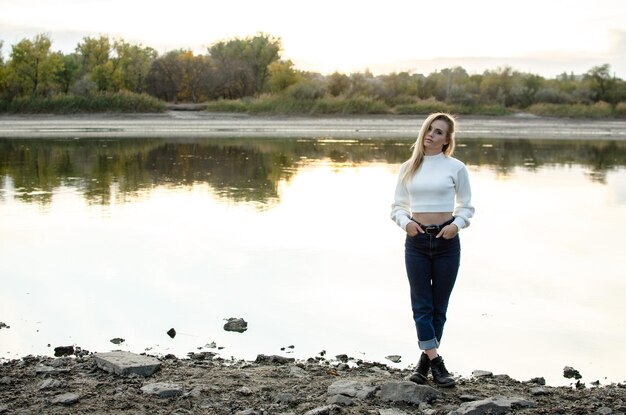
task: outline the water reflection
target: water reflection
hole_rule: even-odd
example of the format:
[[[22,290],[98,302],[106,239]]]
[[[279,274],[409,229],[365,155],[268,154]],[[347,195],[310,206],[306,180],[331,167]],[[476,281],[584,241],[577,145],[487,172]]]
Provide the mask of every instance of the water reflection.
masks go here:
[[[262,209],[278,202],[278,182],[289,179],[311,160],[329,160],[335,163],[355,165],[380,161],[392,164],[406,160],[410,141],[393,140],[265,139],[243,139],[203,139],[199,140],[131,139],[0,140],[0,175],[11,179],[14,197],[25,202],[49,203],[55,188],[66,186],[77,188],[89,203],[109,204],[112,197],[118,198],[117,202],[140,196],[142,192],[157,186],[187,186],[205,182],[221,197],[237,202],[254,202]],[[517,168],[535,172],[547,165],[583,166],[590,181],[605,183],[607,172],[626,165],[626,144],[614,141],[467,140],[459,145],[456,155],[469,165],[490,167],[504,178]]]
[[[0,358],[52,352],[50,346],[74,344],[95,352],[119,348],[108,341],[115,336],[128,339],[123,349],[183,355],[213,341],[225,347],[224,355],[255,359],[256,353],[280,354],[280,347],[296,343],[297,358],[307,358],[327,349],[329,357],[341,353],[382,362],[389,353],[403,355],[402,366],[415,363],[416,349],[403,261],[403,233],[387,218],[399,164],[408,157],[410,141],[394,140],[237,139],[0,140],[0,319],[12,328],[0,331]],[[626,204],[626,150],[623,142],[464,140],[457,153],[469,166],[478,214],[463,238],[464,260],[451,307],[445,354],[458,373],[469,375],[474,368],[505,372],[521,380],[544,375],[550,384],[560,384],[563,365],[576,366],[588,380],[622,381],[623,369],[614,363],[626,360],[623,348],[624,281],[620,226]],[[223,317],[245,317],[251,324],[244,336],[223,332]],[[538,342],[546,350],[531,360],[517,358]],[[174,340],[165,334],[173,326],[180,334]],[[490,348],[489,360],[484,355],[485,342]]]

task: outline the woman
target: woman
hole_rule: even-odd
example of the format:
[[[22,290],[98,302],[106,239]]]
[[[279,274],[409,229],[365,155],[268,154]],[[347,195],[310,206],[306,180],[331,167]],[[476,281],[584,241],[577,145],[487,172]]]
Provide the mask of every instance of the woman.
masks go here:
[[[471,189],[467,170],[464,164],[451,156],[455,146],[455,120],[451,115],[443,113],[433,113],[425,120],[413,148],[412,157],[401,166],[390,217],[407,233],[405,244],[405,260],[411,295],[411,302],[417,333],[419,347],[422,351],[416,371],[409,379],[420,384],[426,382],[429,371],[437,385],[444,387],[454,386],[455,382],[438,353],[444,327],[449,299],[456,279],[460,261],[460,249],[459,230],[468,226],[474,211],[471,201]]]

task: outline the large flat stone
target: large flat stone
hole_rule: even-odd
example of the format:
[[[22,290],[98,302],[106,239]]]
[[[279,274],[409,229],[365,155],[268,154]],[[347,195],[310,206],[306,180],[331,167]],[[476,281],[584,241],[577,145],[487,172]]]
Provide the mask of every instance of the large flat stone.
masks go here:
[[[123,376],[134,374],[146,377],[150,376],[158,370],[161,364],[159,360],[153,357],[145,356],[123,351],[113,351],[115,352],[93,354],[97,365],[97,366],[103,370]]]

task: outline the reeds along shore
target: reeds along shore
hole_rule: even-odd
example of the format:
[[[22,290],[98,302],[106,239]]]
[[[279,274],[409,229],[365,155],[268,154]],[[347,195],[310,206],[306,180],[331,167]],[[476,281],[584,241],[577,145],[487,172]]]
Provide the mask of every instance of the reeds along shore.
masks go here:
[[[377,114],[400,115],[422,115],[440,111],[461,115],[482,115],[497,116],[514,114],[515,110],[498,105],[469,105],[448,104],[434,100],[422,100],[411,103],[392,105],[385,102],[368,98],[325,97],[313,99],[299,99],[284,95],[263,95],[257,98],[211,101],[202,103],[170,104],[148,95],[123,91],[116,93],[99,93],[88,96],[60,95],[49,97],[25,98],[16,98],[9,102],[0,100],[0,114],[69,114],[92,113],[159,113],[171,108],[183,107],[187,109],[238,113],[261,114],[316,115],[368,115]],[[546,103],[534,104],[523,111],[538,116],[599,119],[606,118],[626,118],[626,103],[620,103],[613,107],[604,101],[592,104],[550,104]]]

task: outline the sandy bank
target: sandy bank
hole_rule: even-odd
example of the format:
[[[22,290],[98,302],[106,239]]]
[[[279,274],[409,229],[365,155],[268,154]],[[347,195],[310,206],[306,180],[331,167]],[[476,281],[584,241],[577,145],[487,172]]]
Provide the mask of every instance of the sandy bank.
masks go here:
[[[0,115],[0,138],[35,138],[140,137],[196,138],[209,137],[277,137],[311,138],[322,137],[345,138],[414,138],[424,117],[416,116],[256,116],[242,114],[209,113],[193,111],[171,111],[161,114],[100,114],[78,115]],[[501,117],[460,116],[458,138],[517,139],[585,139],[626,140],[626,120],[574,120],[517,115]]]

